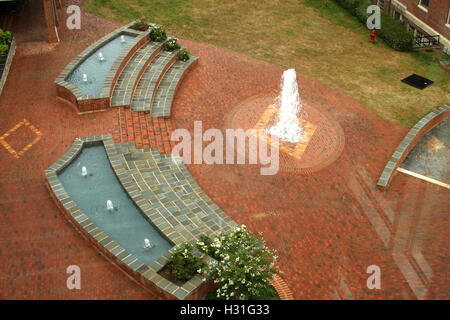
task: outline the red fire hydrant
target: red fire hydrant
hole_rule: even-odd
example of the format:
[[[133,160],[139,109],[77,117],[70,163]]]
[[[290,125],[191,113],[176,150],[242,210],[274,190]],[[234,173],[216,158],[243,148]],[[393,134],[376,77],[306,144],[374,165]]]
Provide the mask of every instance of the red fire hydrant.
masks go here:
[[[370,35],[371,38],[370,41],[372,44],[375,42],[376,32],[376,31],[377,30],[373,29]]]

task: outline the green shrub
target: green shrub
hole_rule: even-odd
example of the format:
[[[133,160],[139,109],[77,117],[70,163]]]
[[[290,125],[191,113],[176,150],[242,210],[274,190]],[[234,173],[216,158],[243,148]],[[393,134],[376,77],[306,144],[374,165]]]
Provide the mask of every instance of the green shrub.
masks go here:
[[[175,38],[171,38],[165,43],[164,48],[165,51],[170,51],[170,52],[181,48],[179,44],[177,43],[177,39]]]
[[[185,243],[177,249],[172,252],[171,257],[167,265],[174,277],[180,280],[189,280],[198,273],[198,270],[201,270],[205,265],[203,261],[198,257],[193,255],[194,246],[190,243]]]
[[[178,58],[183,61],[185,62],[190,59],[189,51],[188,50],[184,48],[185,49],[180,50],[180,52],[178,54]]]
[[[390,16],[382,11],[381,13],[381,29],[377,30],[377,36],[384,40],[386,44],[395,50],[400,51],[412,51],[414,38],[412,33],[408,32],[405,27]],[[367,7],[373,4],[370,0],[336,0],[336,2],[353,14],[365,25],[369,15],[366,13]]]
[[[393,18],[383,12],[381,15],[381,24],[382,26],[380,30],[377,30],[377,35],[385,41],[387,45],[398,51],[412,51],[413,47],[414,36],[412,32],[407,31],[405,27],[397,22]]]
[[[197,242],[197,248],[215,259],[205,267],[201,271],[207,279],[213,280],[218,286],[215,294],[218,299],[251,299],[264,296],[272,291],[270,281],[279,271],[275,264],[276,258],[275,251],[267,248],[261,234],[258,237],[247,231],[245,225],[239,226],[231,233],[224,233],[220,234],[214,239],[204,236]]]
[[[137,22],[131,26],[131,30],[132,29],[140,31],[147,31],[149,28],[151,26],[147,23],[143,21],[139,21]]]
[[[8,52],[9,48],[9,46],[5,44],[0,44],[0,55],[5,54]]]
[[[9,31],[5,31],[0,28],[0,54],[4,54],[8,52],[9,48],[12,38],[12,33]]]
[[[166,32],[162,28],[158,27],[159,28],[153,27],[151,31],[150,37],[151,41],[162,42],[166,40],[167,38]]]

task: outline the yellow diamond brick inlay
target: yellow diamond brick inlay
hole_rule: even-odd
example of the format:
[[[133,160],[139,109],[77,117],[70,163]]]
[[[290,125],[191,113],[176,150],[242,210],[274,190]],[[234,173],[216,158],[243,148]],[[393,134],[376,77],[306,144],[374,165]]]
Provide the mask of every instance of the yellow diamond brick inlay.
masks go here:
[[[17,159],[18,159],[26,152],[35,144],[41,139],[42,135],[42,133],[35,127],[25,119],[24,120],[20,122],[2,136],[0,138],[0,144]],[[36,134],[36,138],[30,143],[23,148],[22,150],[18,151],[14,150],[4,139],[11,135],[14,132],[23,125],[27,126],[28,128]]]
[[[271,141],[270,135],[260,135],[261,131],[267,128],[272,119],[278,114],[279,110],[274,105],[269,105],[257,123],[254,128],[257,131],[258,137],[277,147],[282,151],[291,156],[300,160],[307,147],[317,127],[317,126],[309,122],[302,119],[298,119],[299,123],[303,129],[303,140],[296,144],[287,143],[280,141],[279,146]]]

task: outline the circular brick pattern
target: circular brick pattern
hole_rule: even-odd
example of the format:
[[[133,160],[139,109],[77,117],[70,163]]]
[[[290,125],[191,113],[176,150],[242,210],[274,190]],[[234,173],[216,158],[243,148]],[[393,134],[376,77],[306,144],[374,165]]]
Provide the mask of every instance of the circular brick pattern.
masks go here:
[[[336,160],[341,154],[345,144],[345,138],[343,130],[337,122],[332,120],[326,112],[319,110],[310,104],[303,102],[303,107],[300,113],[300,118],[306,121],[314,127],[310,135],[305,150],[296,156],[290,155],[280,147],[279,160],[280,158],[279,167],[281,171],[308,174],[316,172],[328,166]],[[262,97],[255,97],[248,99],[237,106],[226,116],[225,124],[227,128],[236,129],[240,128],[244,130],[255,128],[268,108],[276,103],[276,97],[270,96],[264,96]],[[277,120],[274,115],[265,127],[269,127]],[[297,146],[293,144],[283,143],[292,150]]]

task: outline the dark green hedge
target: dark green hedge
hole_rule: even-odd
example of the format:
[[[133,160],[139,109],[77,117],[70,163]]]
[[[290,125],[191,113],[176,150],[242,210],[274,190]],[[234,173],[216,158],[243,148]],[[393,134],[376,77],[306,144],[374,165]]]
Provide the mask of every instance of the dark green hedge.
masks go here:
[[[405,27],[399,23],[394,18],[383,12],[381,12],[381,29],[377,30],[377,36],[384,40],[387,45],[398,51],[412,51],[414,38],[412,33],[407,31]],[[367,7],[373,4],[370,0],[335,0],[335,1],[354,15],[364,24],[366,24],[368,15],[366,14]]]

